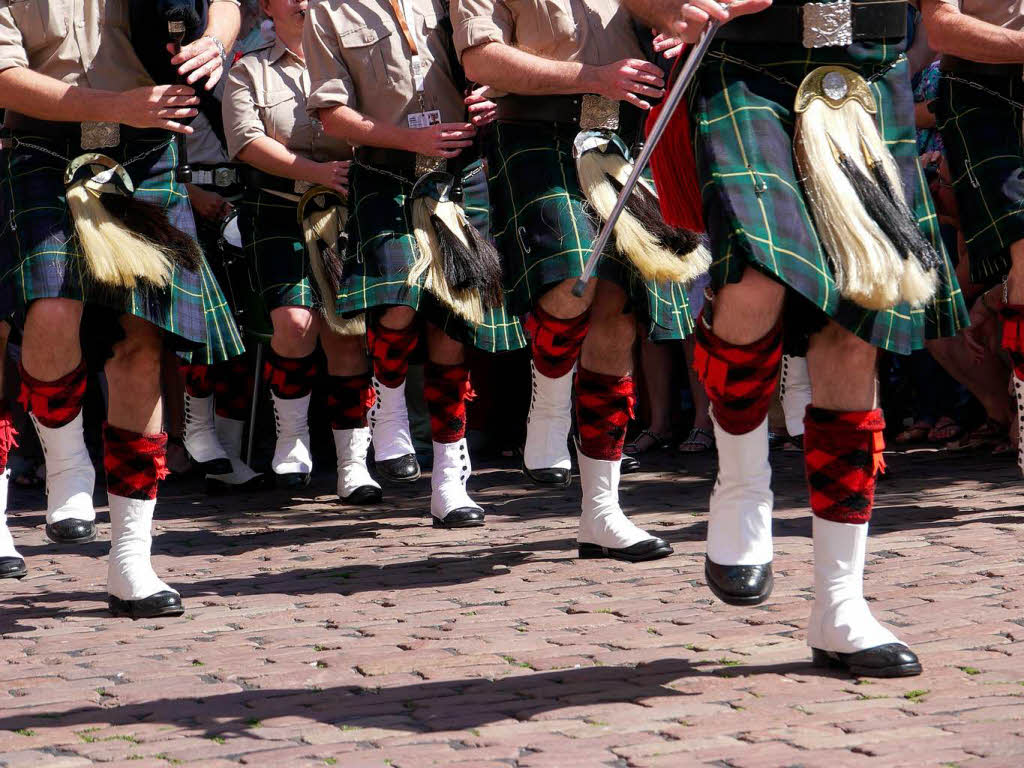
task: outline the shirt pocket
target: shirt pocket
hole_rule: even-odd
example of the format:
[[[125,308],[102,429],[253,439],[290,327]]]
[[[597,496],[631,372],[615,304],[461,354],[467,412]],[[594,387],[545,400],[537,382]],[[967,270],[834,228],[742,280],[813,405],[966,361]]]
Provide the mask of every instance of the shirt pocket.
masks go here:
[[[253,103],[262,122],[267,136],[285,145],[289,144],[296,127],[298,105],[295,94],[289,89],[269,89],[263,92],[258,91],[254,94]]]
[[[68,34],[71,11],[71,0],[9,0],[8,7],[14,21],[22,35],[24,47],[27,53],[55,44],[63,40]]]
[[[404,72],[408,71],[409,63],[401,61],[401,57],[393,49],[394,42],[391,30],[381,25],[366,25],[346,30],[339,37],[343,58],[358,91],[371,93],[375,83],[401,83]]]
[[[517,43],[531,51],[542,53],[551,53],[568,41],[576,39],[577,27],[573,12],[571,0],[506,0],[515,17]]]

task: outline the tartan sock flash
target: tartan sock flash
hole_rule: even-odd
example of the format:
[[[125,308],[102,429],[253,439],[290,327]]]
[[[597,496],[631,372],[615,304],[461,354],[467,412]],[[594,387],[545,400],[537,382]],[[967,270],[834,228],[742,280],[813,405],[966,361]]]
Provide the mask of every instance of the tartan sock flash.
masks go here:
[[[744,434],[756,428],[766,417],[778,378],[782,355],[782,329],[781,320],[762,338],[750,344],[742,345],[731,344],[716,336],[709,326],[710,318],[703,313],[696,326],[696,344],[694,366],[711,402],[714,418],[722,429],[731,434]]]
[[[867,523],[871,517],[877,471],[884,470],[883,450],[885,421],[881,409],[845,412],[812,407],[806,411],[804,440],[806,474],[813,514],[829,521],[852,524]]]
[[[466,364],[444,365],[428,361],[424,369],[424,395],[430,415],[432,440],[437,443],[446,444],[458,442],[465,436],[466,426],[466,402],[474,396],[469,378],[469,371]]]
[[[415,321],[404,329],[393,329],[385,327],[378,321],[368,324],[367,337],[369,351],[373,362],[374,375],[386,388],[393,389],[404,383],[408,370],[410,356],[417,346],[419,338],[419,330]]]
[[[351,376],[329,376],[326,406],[333,430],[350,430],[367,426],[367,415],[376,400],[369,371]]]
[[[163,432],[150,435],[146,435],[123,429],[105,423],[103,428],[104,448],[104,467],[107,477],[107,489],[110,494],[128,499],[151,500],[156,498],[159,480],[167,476],[166,459],[167,434]]]
[[[574,318],[562,319],[549,314],[537,302],[526,319],[525,326],[531,340],[531,349],[535,366],[538,372],[549,378],[556,379],[568,373],[579,358],[583,342],[590,325],[590,309]]]
[[[9,401],[5,398],[0,398],[0,475],[6,470],[10,450],[18,445],[16,441],[17,432],[14,427]]]
[[[621,459],[628,422],[633,417],[636,400],[633,376],[619,376],[596,373],[580,366],[577,371],[575,384],[577,417],[580,439],[580,450],[589,458],[607,461],[617,461]]]
[[[315,355],[311,355],[301,358],[289,358],[283,357],[270,350],[263,371],[264,379],[268,382],[271,392],[277,397],[284,400],[298,399],[308,396],[312,391],[317,372]]]
[[[1024,305],[1015,305],[1007,304],[1002,309],[1000,313],[1003,319],[1002,346],[1007,352],[1013,364],[1015,376],[1019,379],[1024,379]]]
[[[21,384],[21,393],[18,401],[44,426],[50,428],[59,428],[69,423],[77,417],[80,412],[86,389],[86,367],[84,361],[73,370],[64,376],[52,382],[44,382],[36,379],[29,375],[23,366],[19,365]]]

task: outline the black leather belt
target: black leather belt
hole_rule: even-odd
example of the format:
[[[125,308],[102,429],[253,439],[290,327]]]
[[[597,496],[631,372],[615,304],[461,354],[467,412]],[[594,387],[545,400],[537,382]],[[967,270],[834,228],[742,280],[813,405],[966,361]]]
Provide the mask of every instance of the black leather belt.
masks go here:
[[[907,3],[903,0],[875,0],[864,2],[844,2],[789,4],[776,4],[763,11],[738,18],[721,27],[715,39],[748,43],[800,44],[807,48],[845,46],[853,42],[869,40],[900,39],[906,37]]]
[[[625,102],[612,102],[587,94],[532,96],[510,94],[496,99],[497,119],[506,122],[539,122],[570,126],[579,129],[582,123],[584,128],[592,127],[589,121],[602,122],[610,116],[621,127],[625,125],[631,126],[639,123],[640,110]],[[594,115],[588,114],[593,105],[594,111],[616,113]]]
[[[242,167],[242,174],[248,191],[259,189],[282,193],[291,197],[299,197],[316,185],[310,182],[294,180],[266,173],[250,166]]]
[[[426,157],[413,152],[388,148],[370,147],[357,147],[356,152],[356,160],[363,165],[388,171],[414,182],[427,172],[434,170],[447,172],[458,178],[466,166],[480,155],[474,145],[464,149],[456,158]]]
[[[1024,64],[987,64],[975,62],[949,55],[943,55],[940,62],[940,71],[959,74],[998,78],[1015,78],[1020,79],[1024,70]]]

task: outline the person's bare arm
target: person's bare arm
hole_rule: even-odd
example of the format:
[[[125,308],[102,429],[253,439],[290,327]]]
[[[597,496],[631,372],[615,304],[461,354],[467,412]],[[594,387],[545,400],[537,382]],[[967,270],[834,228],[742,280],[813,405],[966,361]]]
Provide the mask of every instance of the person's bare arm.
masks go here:
[[[646,110],[650,105],[640,97],[659,98],[663,93],[663,72],[656,66],[640,59],[626,59],[603,66],[595,66],[573,62],[553,61],[521,50],[500,42],[488,42],[463,51],[462,60],[468,78],[501,91],[523,95],[595,93],[617,101],[624,100]]]
[[[354,146],[369,146],[410,151],[425,155],[452,158],[471,145],[475,130],[470,123],[444,123],[426,128],[411,128],[393,125],[373,118],[346,106],[318,110],[319,116],[326,133],[345,140]]]
[[[70,122],[115,121],[140,128],[161,128],[183,133],[191,133],[193,129],[176,121],[197,115],[197,110],[193,107],[198,101],[192,88],[179,85],[143,87],[123,92],[115,92],[69,85],[61,81],[22,67],[12,67],[0,72],[0,108],[10,109],[30,117],[42,120]]]
[[[279,142],[267,136],[262,136],[251,141],[238,152],[237,159],[271,175],[328,186],[342,193],[347,192],[347,184],[349,161],[332,161],[321,163],[296,154]]]
[[[961,13],[957,7],[940,0],[923,0],[921,10],[930,46],[936,51],[979,63],[999,64],[1024,63],[1024,32],[1003,28],[974,18]]]
[[[183,76],[187,76],[187,83],[193,84],[206,77],[205,89],[212,90],[224,73],[225,63],[214,40],[219,40],[226,52],[230,53],[240,30],[241,16],[239,7],[229,2],[215,2],[210,4],[207,16],[207,26],[202,37],[186,46],[172,58],[172,64],[179,66],[178,73]]]

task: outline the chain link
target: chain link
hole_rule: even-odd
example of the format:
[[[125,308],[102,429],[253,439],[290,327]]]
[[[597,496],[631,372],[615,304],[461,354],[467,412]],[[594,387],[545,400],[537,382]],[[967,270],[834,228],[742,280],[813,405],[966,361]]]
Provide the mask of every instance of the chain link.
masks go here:
[[[1024,103],[1016,101],[992,89],[986,87],[972,80],[958,77],[948,72],[941,72],[942,79],[968,86],[979,91],[1004,102],[1019,110],[1024,111]]]
[[[774,72],[763,66],[758,65],[720,51],[709,51],[706,55],[711,58],[716,58],[722,61],[738,66],[765,76],[798,91],[799,84],[794,83],[787,78]],[[874,83],[883,78],[892,69],[907,58],[901,53],[897,58],[877,71],[865,80],[870,84]]]
[[[20,147],[25,147],[50,156],[60,160],[66,163],[70,163],[71,159],[57,152],[15,136],[12,137],[14,150]],[[152,154],[157,151],[162,151],[175,140],[170,138],[164,142],[141,152],[120,164],[126,168],[136,162]]]

